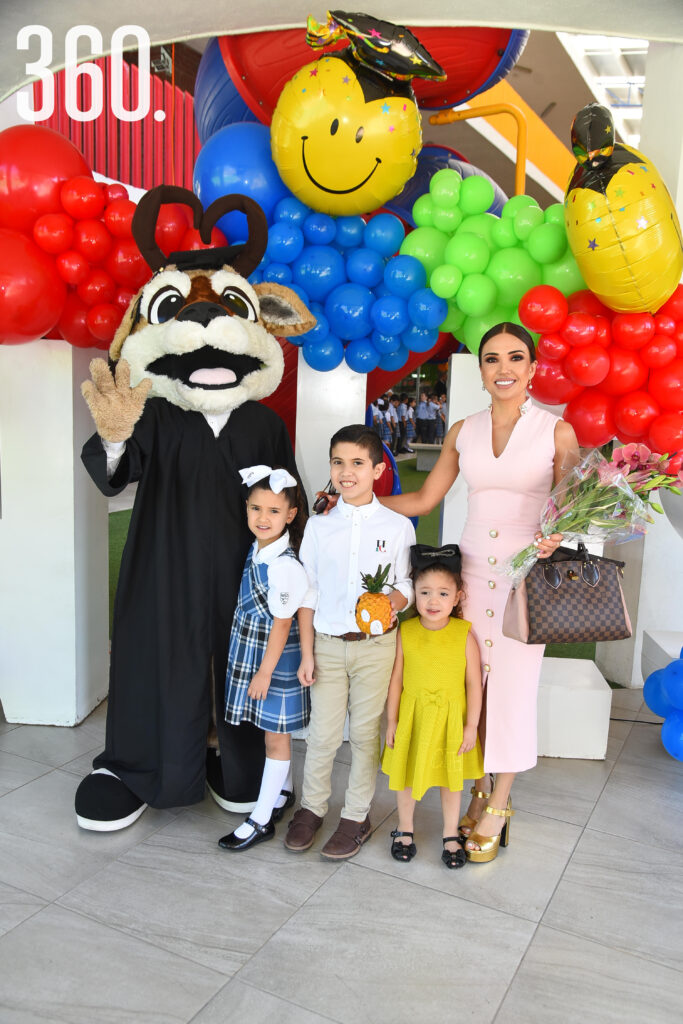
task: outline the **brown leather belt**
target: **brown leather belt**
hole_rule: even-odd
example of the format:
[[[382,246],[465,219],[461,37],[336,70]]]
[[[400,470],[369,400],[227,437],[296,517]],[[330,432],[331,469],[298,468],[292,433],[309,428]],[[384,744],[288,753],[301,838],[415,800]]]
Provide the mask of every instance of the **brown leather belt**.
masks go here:
[[[391,627],[382,634],[368,634],[364,632],[349,632],[339,635],[329,635],[335,639],[340,639],[349,642],[357,641],[369,639],[373,639],[377,636],[386,635],[391,632],[396,628],[397,623],[394,623]]]

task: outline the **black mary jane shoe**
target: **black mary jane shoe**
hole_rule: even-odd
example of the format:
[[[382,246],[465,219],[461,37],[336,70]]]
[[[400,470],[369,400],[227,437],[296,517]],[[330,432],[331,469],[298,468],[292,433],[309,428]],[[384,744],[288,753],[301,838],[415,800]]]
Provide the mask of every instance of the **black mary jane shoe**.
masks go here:
[[[390,833],[393,840],[391,847],[391,855],[395,860],[403,862],[409,862],[415,857],[417,850],[415,843],[412,841],[415,833],[394,830]],[[406,844],[400,842],[400,837],[410,837],[412,843]]]
[[[218,844],[222,849],[233,851],[240,851],[245,850],[256,844],[266,841],[273,838],[275,834],[275,828],[271,821],[265,825],[261,825],[250,817],[246,817],[245,823],[251,826],[253,832],[246,837],[240,838],[233,832],[219,839]]]
[[[444,846],[441,856],[442,860],[449,869],[457,869],[465,866],[467,859],[465,851],[463,848],[466,840],[462,835],[454,836],[444,837],[442,841]],[[445,849],[445,844],[449,842],[457,842],[461,848],[454,851]]]
[[[296,792],[283,789],[280,795],[285,796],[285,803],[280,807],[274,808],[271,817],[271,824],[276,824],[281,820],[284,815],[285,811],[292,807],[296,800]]]

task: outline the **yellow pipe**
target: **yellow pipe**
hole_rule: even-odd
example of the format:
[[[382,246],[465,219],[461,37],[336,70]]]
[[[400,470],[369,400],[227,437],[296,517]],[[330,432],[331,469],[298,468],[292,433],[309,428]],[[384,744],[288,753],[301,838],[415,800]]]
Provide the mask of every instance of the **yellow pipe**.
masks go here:
[[[524,194],[525,188],[527,145],[527,128],[526,119],[522,111],[514,105],[505,103],[499,103],[470,109],[441,111],[429,117],[429,123],[436,125],[447,124],[479,117],[486,117],[498,114],[509,114],[514,118],[517,128],[515,182],[515,194],[519,195]]]

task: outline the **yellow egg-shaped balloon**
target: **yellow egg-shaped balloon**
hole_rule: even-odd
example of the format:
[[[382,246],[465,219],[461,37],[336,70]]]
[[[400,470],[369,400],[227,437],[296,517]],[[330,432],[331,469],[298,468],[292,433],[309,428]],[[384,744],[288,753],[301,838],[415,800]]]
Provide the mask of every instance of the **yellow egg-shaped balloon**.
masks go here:
[[[577,115],[573,132],[574,151],[579,160],[567,190],[565,200],[565,223],[569,245],[586,284],[608,307],[620,312],[655,312],[670,297],[679,282],[683,268],[683,247],[679,222],[673,202],[665,185],[652,162],[636,150],[613,141],[605,108],[592,103]],[[590,142],[575,129],[581,114],[584,118],[583,131],[590,130]]]
[[[408,179],[414,174],[422,141],[420,116],[410,84],[390,80],[342,57],[326,56],[301,68],[284,87],[274,112],[271,128],[272,156],[282,180],[296,197],[315,210],[333,215],[357,215],[375,210],[399,193]]]

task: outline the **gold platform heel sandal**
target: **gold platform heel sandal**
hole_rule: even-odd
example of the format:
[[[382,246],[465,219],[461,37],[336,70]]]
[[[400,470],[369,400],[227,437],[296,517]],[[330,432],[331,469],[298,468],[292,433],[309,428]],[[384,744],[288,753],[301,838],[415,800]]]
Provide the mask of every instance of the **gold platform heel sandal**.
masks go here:
[[[458,830],[460,834],[468,838],[476,825],[478,819],[474,819],[470,815],[466,813],[461,818],[458,826]],[[479,799],[488,800],[495,785],[495,777],[489,772],[489,777],[491,781],[490,792],[477,791],[473,785],[470,790],[470,794],[474,797]]]
[[[470,832],[469,841],[475,843],[479,846],[478,850],[466,849],[467,859],[473,862],[485,863],[495,859],[501,846],[505,847],[509,844],[510,836],[510,820],[514,813],[511,804],[512,799],[508,798],[507,807],[503,810],[487,806],[485,813],[499,816],[506,819],[499,835],[491,836],[486,836],[476,832]]]

